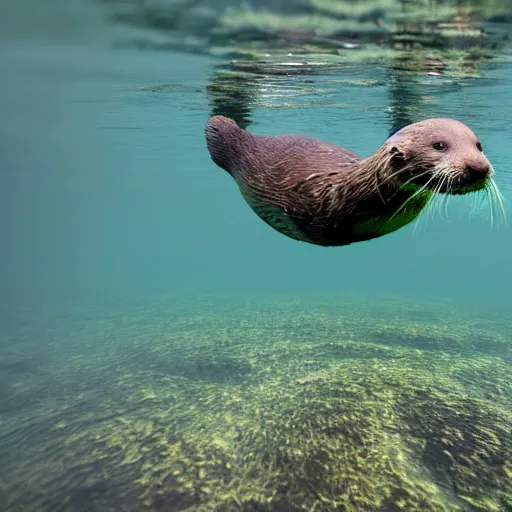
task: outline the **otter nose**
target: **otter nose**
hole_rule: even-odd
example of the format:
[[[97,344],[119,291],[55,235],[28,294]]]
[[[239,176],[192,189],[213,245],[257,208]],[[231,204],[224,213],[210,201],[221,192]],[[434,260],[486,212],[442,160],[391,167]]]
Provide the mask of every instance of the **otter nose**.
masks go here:
[[[478,181],[488,178],[491,173],[491,169],[489,164],[472,164],[466,166],[466,171],[471,180]]]

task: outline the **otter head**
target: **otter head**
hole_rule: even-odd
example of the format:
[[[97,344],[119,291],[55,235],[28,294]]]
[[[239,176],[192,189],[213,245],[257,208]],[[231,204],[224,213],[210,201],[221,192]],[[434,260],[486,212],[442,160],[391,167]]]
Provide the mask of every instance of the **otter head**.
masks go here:
[[[387,140],[385,146],[390,155],[393,180],[400,188],[413,190],[423,188],[440,193],[463,194],[485,188],[495,172],[484,153],[480,140],[466,125],[458,121],[440,118],[426,120],[412,124],[398,131]]]

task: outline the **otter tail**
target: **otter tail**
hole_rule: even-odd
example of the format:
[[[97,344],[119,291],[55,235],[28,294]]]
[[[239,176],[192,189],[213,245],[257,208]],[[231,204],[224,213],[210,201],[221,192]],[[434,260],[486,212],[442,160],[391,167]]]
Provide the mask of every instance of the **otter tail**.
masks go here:
[[[236,159],[238,143],[241,141],[245,132],[232,119],[219,115],[210,118],[206,125],[205,131],[207,147],[213,161],[220,167],[231,173],[234,159]]]

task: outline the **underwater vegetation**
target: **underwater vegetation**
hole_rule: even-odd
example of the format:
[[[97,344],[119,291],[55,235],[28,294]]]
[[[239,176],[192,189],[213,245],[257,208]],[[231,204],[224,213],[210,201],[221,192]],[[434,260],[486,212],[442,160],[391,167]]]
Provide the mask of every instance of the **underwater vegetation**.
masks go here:
[[[316,297],[300,300],[272,297],[233,298],[184,302],[169,299],[106,313],[83,309],[42,326],[39,320],[14,344],[0,350],[0,374],[2,378],[0,441],[0,499],[6,511],[293,511],[507,511],[512,509],[512,320],[501,312],[478,313],[439,303],[417,305],[398,301],[366,301]],[[24,361],[22,355],[43,346],[46,357]],[[7,407],[14,397],[24,399],[23,407]]]

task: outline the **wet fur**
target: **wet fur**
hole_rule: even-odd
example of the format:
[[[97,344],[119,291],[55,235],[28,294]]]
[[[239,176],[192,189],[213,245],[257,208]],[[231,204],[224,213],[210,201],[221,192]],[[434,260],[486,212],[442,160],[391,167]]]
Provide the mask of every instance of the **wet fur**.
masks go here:
[[[418,193],[419,186],[412,183],[407,187],[402,187],[404,174],[410,173],[413,178],[425,167],[434,167],[441,162],[437,155],[431,156],[427,150],[422,155],[412,150],[419,145],[424,135],[422,131],[406,133],[399,131],[392,137],[372,156],[365,158],[339,146],[301,135],[266,136],[253,134],[238,127],[234,121],[222,116],[215,116],[209,119],[206,128],[207,145],[214,162],[230,173],[237,183],[243,196],[251,207],[266,223],[289,237],[321,246],[342,246],[379,237],[396,230],[414,220],[431,199],[433,192],[428,190]]]

